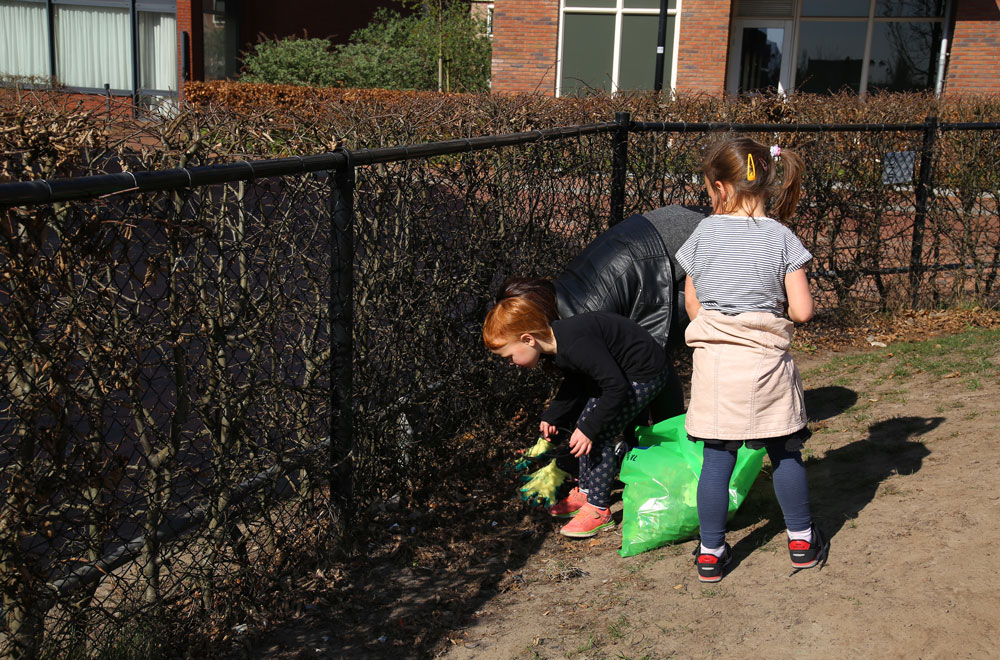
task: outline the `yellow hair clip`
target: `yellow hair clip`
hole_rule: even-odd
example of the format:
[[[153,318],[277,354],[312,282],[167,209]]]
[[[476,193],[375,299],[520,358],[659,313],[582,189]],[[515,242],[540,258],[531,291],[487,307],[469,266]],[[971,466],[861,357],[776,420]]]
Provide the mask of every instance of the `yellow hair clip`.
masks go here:
[[[756,173],[754,161],[752,157],[752,154],[748,153],[747,158],[747,181],[754,181],[756,178]]]

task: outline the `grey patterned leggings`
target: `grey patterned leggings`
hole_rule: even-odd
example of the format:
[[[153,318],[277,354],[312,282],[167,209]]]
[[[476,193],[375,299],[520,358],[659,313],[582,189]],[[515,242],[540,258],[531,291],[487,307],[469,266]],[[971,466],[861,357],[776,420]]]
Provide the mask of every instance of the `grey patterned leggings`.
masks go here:
[[[666,370],[653,380],[643,383],[631,382],[631,395],[627,404],[620,409],[599,437],[591,438],[592,446],[590,453],[580,457],[579,478],[579,489],[586,491],[588,503],[601,508],[607,508],[610,503],[610,492],[612,480],[617,476],[618,464],[615,454],[615,440],[624,427],[638,415],[660,391],[666,383],[669,375]],[[577,425],[589,416],[601,398],[595,397],[589,399],[578,418]]]

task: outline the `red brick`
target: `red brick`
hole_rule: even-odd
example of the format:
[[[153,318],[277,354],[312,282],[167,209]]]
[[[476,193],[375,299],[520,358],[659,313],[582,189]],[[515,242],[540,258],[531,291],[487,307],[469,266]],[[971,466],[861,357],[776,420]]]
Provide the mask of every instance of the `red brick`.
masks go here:
[[[957,0],[955,10],[955,24],[944,88],[947,94],[995,94],[998,90],[998,81],[1000,77],[1000,0]]]
[[[496,92],[538,92],[551,96],[555,93],[558,36],[559,0],[494,0],[494,24],[492,90]]]

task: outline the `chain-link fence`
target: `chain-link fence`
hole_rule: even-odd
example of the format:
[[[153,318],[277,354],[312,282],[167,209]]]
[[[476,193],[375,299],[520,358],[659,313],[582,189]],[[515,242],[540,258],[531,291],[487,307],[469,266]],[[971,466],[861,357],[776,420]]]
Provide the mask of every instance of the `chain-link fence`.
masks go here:
[[[120,645],[156,643],[164,618],[225,620],[254,604],[255,590],[265,588],[289,551],[307,549],[315,536],[326,534],[329,418],[329,325],[330,220],[328,184],[304,175],[293,179],[259,179],[165,192],[121,194],[7,211],[2,252],[2,337],[3,363],[0,465],[3,494],[0,542],[5,628],[0,640],[1,657],[87,657]]]
[[[552,276],[608,225],[630,214],[673,203],[707,203],[698,166],[710,133],[733,130],[798,151],[807,164],[804,196],[793,228],[816,257],[812,274],[826,310],[970,300],[994,303],[1000,239],[996,201],[1000,188],[1000,125],[808,126],[637,124],[620,115],[615,122],[431,144],[182,169],[0,185],[0,306],[0,439],[0,588],[3,594],[0,657],[164,657],[224,638],[233,627],[265,621],[289,574],[306,570],[363,538],[355,513],[369,502],[427,482],[444,463],[485,461],[483,446],[512,429],[524,402],[543,398],[547,383],[535,373],[514,373],[482,348],[479,328],[497,284],[508,274]]]
[[[888,309],[953,303],[957,301],[996,302],[998,195],[1000,191],[1000,124],[941,123],[930,117],[924,124],[867,125],[637,124],[641,132],[630,146],[630,169],[635,182],[627,188],[629,213],[696,198],[704,186],[697,166],[707,144],[705,130],[730,131],[798,152],[806,161],[802,195],[797,214],[788,223],[816,258],[808,268],[822,308],[829,310]]]

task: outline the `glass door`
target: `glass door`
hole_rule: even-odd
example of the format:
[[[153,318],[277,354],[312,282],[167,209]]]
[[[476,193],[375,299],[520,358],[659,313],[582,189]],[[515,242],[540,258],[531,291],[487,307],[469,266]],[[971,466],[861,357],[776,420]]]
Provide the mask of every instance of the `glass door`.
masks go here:
[[[239,0],[206,0],[203,4],[203,28],[204,80],[215,80],[236,79],[239,74],[238,62],[239,52]]]
[[[790,87],[791,64],[790,59],[792,36],[792,20],[735,19],[731,33],[730,57],[727,79],[727,92],[734,95],[748,93],[785,93]]]

